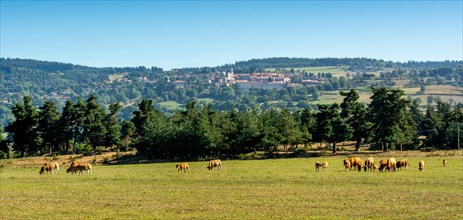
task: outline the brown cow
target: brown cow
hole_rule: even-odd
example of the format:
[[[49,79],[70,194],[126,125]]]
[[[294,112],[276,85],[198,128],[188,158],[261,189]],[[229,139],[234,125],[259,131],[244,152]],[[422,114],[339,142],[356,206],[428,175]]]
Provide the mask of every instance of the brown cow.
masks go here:
[[[380,159],[379,166],[379,171],[382,172],[387,166],[387,160],[383,159],[381,161]]]
[[[55,170],[57,174],[58,172],[59,174],[60,168],[58,162],[51,162],[49,163],[45,163],[41,168],[39,172],[39,174],[43,174],[44,172],[53,174]]]
[[[374,172],[374,159],[371,157],[370,157],[366,159],[364,167],[364,171],[366,172],[367,170],[372,172],[373,170]]]
[[[77,167],[75,166],[79,165],[79,162],[75,161],[73,161],[70,166],[73,167]]]
[[[409,164],[407,160],[403,159],[399,161],[396,163],[396,168],[400,170],[404,169],[407,170]]]
[[[315,166],[317,173],[319,171],[322,166],[322,163],[318,161],[316,163],[315,161]]]
[[[395,158],[391,158],[387,160],[387,164],[386,168],[389,173],[391,170],[392,169],[395,173],[396,169],[396,162]]]
[[[377,168],[378,170],[378,166],[375,164],[373,164],[373,173]]]
[[[69,167],[66,171],[67,173],[71,172],[72,174],[76,174],[81,175],[85,172],[84,171],[91,175],[92,173],[92,166],[89,164],[79,164],[77,165],[73,164],[76,166],[73,166]]]
[[[183,171],[183,173],[186,173],[187,170],[189,174],[190,172],[188,163],[180,163],[176,165],[177,170],[178,168],[178,173],[180,173],[180,171]]]
[[[53,168],[51,164],[50,164],[47,163],[43,165],[40,170],[39,173],[41,176],[44,173],[49,174],[47,173],[53,174]]]
[[[419,162],[419,168],[420,172],[424,170],[424,162],[425,161],[421,160]]]
[[[351,165],[350,170],[353,166],[354,168],[357,167],[358,171],[362,171],[361,170],[363,163],[363,161],[358,157],[352,157],[347,159],[350,161]]]
[[[322,165],[322,167],[324,170],[328,168],[329,165],[327,161],[324,161]]]
[[[223,169],[222,164],[220,159],[215,159],[217,160],[213,160],[209,161],[209,163],[207,167],[208,170],[212,170],[215,167],[217,167],[218,170]]]
[[[58,162],[52,162],[53,165],[54,163],[54,168],[57,174],[58,173],[60,172],[60,167]]]
[[[444,159],[443,161],[443,165],[445,168],[447,164],[447,160]]]
[[[327,161],[325,161],[322,163],[318,161],[315,163],[316,171],[319,171],[321,167],[323,169],[329,168],[328,167],[329,165]]]
[[[349,159],[345,159],[343,162],[345,169],[346,172],[349,168],[350,171],[351,167],[351,164]]]

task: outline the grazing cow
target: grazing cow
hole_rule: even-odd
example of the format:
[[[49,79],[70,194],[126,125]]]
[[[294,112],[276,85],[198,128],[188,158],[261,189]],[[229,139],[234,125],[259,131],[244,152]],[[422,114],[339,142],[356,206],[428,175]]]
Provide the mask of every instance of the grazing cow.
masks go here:
[[[81,175],[85,172],[87,172],[87,174],[92,174],[92,166],[89,164],[80,164],[76,162],[67,169],[66,172],[67,173],[71,172],[73,174],[77,174]]]
[[[49,162],[51,163],[46,163],[42,166],[40,171],[38,172],[41,174],[45,173],[44,172],[53,174],[55,170],[57,174],[58,172],[59,174],[60,168],[58,162]]]
[[[395,158],[391,158],[387,160],[387,164],[386,168],[389,173],[391,170],[392,169],[395,173],[396,169],[396,162]]]
[[[322,165],[322,167],[324,170],[328,168],[329,165],[327,161],[324,161]]]
[[[315,165],[317,173],[320,169],[320,168],[324,169],[328,168],[329,165],[327,161],[325,161],[322,163],[318,161],[315,163]]]
[[[351,164],[349,159],[345,159],[343,162],[345,169],[346,172],[349,168],[350,171],[351,167]]]
[[[50,164],[47,163],[43,165],[40,170],[39,173],[41,176],[44,173],[49,174],[47,173],[53,174],[53,168],[51,164]]]
[[[318,161],[316,163],[315,161],[315,166],[317,173],[319,171],[321,166],[322,166],[322,163]]]
[[[358,171],[362,171],[361,170],[363,163],[363,161],[358,157],[352,157],[347,160],[349,160],[351,165],[350,170],[353,166],[354,170],[356,166],[358,170]]]
[[[375,164],[373,164],[373,173],[374,171],[374,170],[378,169],[378,166]]]
[[[56,173],[59,173],[60,171],[60,167],[58,162],[51,162],[54,164],[54,168],[56,171]]]
[[[380,167],[379,165],[379,171],[382,172],[387,166],[387,160],[383,159],[382,160],[381,159],[379,163]]]
[[[443,165],[445,168],[447,164],[447,160],[444,159],[443,161]]]
[[[404,169],[407,170],[409,164],[407,160],[403,159],[399,161],[396,163],[396,168],[400,170]]]
[[[73,167],[77,167],[75,166],[79,165],[79,162],[75,161],[73,161],[70,166]]]
[[[207,167],[208,170],[212,170],[215,167],[217,167],[218,170],[223,169],[222,164],[220,159],[215,159],[217,160],[213,160],[209,161],[209,163]]]
[[[425,161],[421,160],[419,162],[419,168],[420,172],[424,170],[424,162]]]
[[[72,161],[70,166],[66,171],[66,173],[72,172],[70,173],[75,174],[77,173],[77,168],[76,168],[79,164],[80,163],[76,161]]]
[[[364,171],[366,172],[367,170],[370,171],[374,171],[374,159],[371,157],[370,157],[366,159],[364,167]]]
[[[179,174],[182,170],[184,174],[185,173],[186,173],[187,170],[189,174],[190,172],[188,163],[180,163],[176,165],[177,170],[178,168],[178,172]]]

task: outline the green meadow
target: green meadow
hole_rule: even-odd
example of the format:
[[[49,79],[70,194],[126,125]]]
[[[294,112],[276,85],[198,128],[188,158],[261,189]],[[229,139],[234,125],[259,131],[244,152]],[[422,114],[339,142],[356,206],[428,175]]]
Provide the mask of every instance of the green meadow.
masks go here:
[[[190,162],[191,174],[178,174],[174,163],[159,163],[128,165],[94,165],[92,175],[73,175],[64,173],[67,167],[63,165],[59,174],[47,175],[38,175],[39,168],[0,168],[0,219],[7,219],[357,219],[361,218],[386,219],[463,219],[463,159],[459,157],[449,157],[447,167],[442,166],[442,157],[407,157],[411,165],[407,171],[389,172],[370,172],[344,171],[341,157],[321,158],[269,159],[265,160],[223,160],[224,169],[207,171],[207,162]],[[315,161],[329,161],[328,169],[315,173]],[[418,163],[421,159],[425,161],[425,169],[422,173],[418,171]],[[375,158],[376,162],[384,158]]]

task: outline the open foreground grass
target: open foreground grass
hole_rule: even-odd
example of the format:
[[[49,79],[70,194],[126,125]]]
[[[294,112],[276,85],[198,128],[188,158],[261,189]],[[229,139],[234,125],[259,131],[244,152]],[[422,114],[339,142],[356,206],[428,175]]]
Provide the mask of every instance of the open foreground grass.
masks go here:
[[[463,159],[459,157],[448,158],[448,167],[442,167],[442,157],[406,158],[412,163],[408,171],[386,173],[344,172],[341,157],[319,158],[278,159],[243,161],[223,161],[224,169],[210,171],[206,169],[207,162],[190,162],[191,174],[178,174],[175,168],[175,163],[163,163],[128,165],[94,166],[93,175],[71,175],[64,172],[67,167],[63,167],[61,173],[54,175],[38,175],[39,168],[0,168],[0,219],[7,219],[253,219],[304,219],[308,218],[325,219],[382,218],[401,219],[463,219]],[[315,172],[314,162],[327,160],[330,165],[326,171]],[[422,158],[426,164],[424,172],[418,172],[418,162]]]

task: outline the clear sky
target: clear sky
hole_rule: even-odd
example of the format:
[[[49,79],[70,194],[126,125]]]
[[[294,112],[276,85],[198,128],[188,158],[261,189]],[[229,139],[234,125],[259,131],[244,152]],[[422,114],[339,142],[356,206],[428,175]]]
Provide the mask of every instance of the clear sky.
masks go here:
[[[363,57],[399,61],[415,60],[420,61],[463,60],[463,1],[265,1],[64,1],[1,1],[0,40],[1,57],[36,59],[94,66],[157,66],[166,69],[186,67],[215,66],[255,58],[282,57],[303,57],[312,58],[335,57]]]

